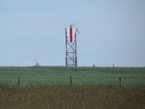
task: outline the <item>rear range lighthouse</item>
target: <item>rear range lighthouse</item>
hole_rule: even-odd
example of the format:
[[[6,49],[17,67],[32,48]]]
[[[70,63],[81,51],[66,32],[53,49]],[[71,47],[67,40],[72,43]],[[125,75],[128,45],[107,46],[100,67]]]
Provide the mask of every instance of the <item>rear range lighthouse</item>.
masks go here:
[[[65,28],[65,38],[66,52],[65,63],[66,67],[71,67],[69,66],[76,67],[77,67],[77,34],[79,33],[78,29],[71,25],[70,26],[69,28]]]

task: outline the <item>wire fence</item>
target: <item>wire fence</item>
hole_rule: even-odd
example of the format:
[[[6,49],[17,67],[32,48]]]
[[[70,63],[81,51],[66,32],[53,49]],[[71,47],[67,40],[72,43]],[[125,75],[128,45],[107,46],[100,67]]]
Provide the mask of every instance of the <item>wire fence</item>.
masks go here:
[[[80,67],[76,68],[56,67],[0,67],[0,84],[9,84],[11,85],[16,84],[21,85],[40,84],[51,84],[49,85],[56,84],[70,84],[70,76],[71,76],[72,82],[71,84],[75,85],[88,84],[100,84],[107,85],[111,84],[124,85],[134,85],[145,86],[145,68],[133,68],[135,67],[129,68],[122,68],[116,67],[118,68],[104,67]]]

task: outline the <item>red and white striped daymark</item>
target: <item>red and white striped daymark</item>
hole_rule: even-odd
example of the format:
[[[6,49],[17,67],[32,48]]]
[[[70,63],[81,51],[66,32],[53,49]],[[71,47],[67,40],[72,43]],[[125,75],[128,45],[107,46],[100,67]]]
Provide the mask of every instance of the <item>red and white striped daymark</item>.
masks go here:
[[[69,39],[69,42],[72,43],[74,42],[75,35],[75,31],[76,29],[71,27],[69,28],[67,28],[67,35]]]

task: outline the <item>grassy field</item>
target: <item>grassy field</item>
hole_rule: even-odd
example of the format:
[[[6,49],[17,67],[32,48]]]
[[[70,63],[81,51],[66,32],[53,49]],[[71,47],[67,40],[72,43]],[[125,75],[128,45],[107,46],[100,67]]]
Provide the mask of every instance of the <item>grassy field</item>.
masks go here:
[[[34,85],[22,87],[15,86],[11,86],[3,85],[5,86],[0,86],[0,109],[144,109],[145,107],[145,88],[128,87],[110,86],[112,85],[107,86],[99,85],[76,85],[72,86],[68,85],[42,85],[32,86]]]
[[[112,84],[119,84],[119,77],[121,77],[122,83],[124,85],[138,85],[145,86],[145,67],[138,68],[136,67],[129,67],[131,68],[125,67],[115,67],[114,69],[111,67],[79,67],[75,68],[71,67],[68,68],[64,67],[55,67],[39,66],[37,67],[33,66],[31,67],[0,67],[0,84],[7,84],[11,85],[18,84],[18,77],[19,75],[19,79],[20,85],[39,84],[69,84],[70,82],[70,76],[72,76],[72,82],[74,85],[87,84],[101,84],[105,85]]]
[[[128,68],[122,68],[118,67],[114,68],[108,67],[80,67],[76,68],[70,67],[69,68],[63,67],[47,67],[41,66],[37,67],[33,66],[34,67],[0,67],[0,109],[29,109],[27,108],[34,109],[71,109],[145,109],[145,68],[134,68],[136,67]],[[120,76],[122,80],[122,87],[119,86],[119,80]],[[70,76],[72,76],[72,85],[70,85]],[[20,85],[18,87],[18,76]]]

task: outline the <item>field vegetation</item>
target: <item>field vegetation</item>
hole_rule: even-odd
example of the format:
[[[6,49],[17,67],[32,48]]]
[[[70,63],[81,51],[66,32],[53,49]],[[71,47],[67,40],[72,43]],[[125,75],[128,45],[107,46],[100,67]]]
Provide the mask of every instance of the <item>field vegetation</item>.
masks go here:
[[[5,85],[5,86],[0,85],[0,109],[144,109],[145,107],[145,88],[140,88],[129,86],[122,87],[109,85],[106,86],[102,85],[50,85],[33,85],[22,87]]]
[[[121,77],[122,84],[125,85],[139,85],[144,86],[145,84],[145,67],[140,67],[142,68],[136,67],[115,67],[114,69],[111,67],[79,67],[75,68],[71,67],[68,68],[64,67],[57,67],[37,66],[34,66],[30,67],[0,67],[0,84],[5,84],[14,85],[18,84],[18,76],[19,78],[20,85],[39,84],[63,84],[69,84],[70,82],[70,76],[72,76],[72,83],[76,85],[85,84],[101,84],[105,85],[114,84],[119,84],[119,78]]]
[[[111,67],[80,67],[76,68],[68,67],[70,68],[62,67],[55,67],[34,66],[30,67],[0,67],[0,109],[145,109],[145,67],[139,68],[135,67],[125,68],[115,67],[114,69]],[[72,85],[70,85],[70,76],[72,76]],[[120,77],[122,82],[122,86],[120,88],[120,83],[119,81]]]

